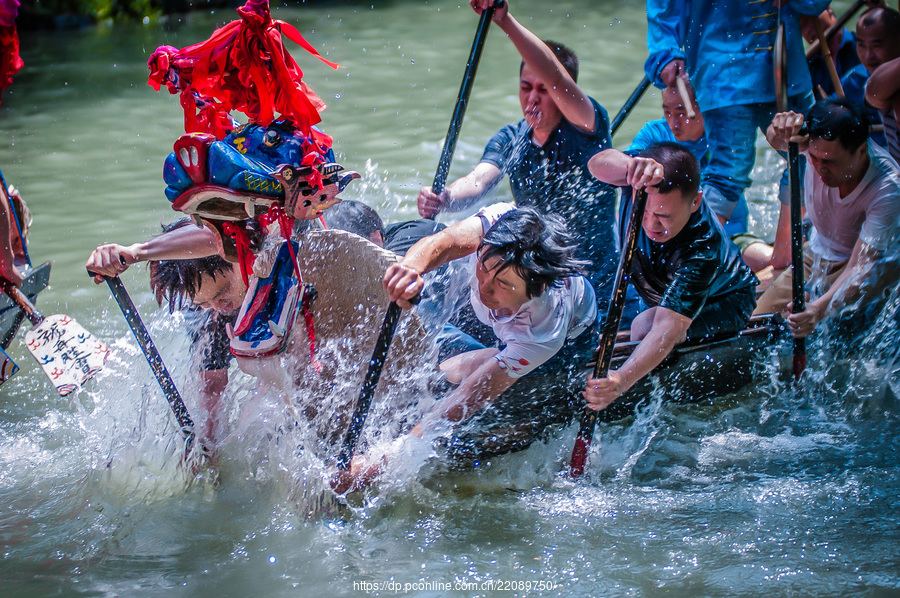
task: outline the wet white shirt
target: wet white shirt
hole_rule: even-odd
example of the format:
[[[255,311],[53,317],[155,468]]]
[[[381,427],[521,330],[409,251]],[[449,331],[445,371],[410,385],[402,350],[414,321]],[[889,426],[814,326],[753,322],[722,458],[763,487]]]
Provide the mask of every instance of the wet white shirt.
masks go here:
[[[473,310],[480,321],[492,327],[495,334],[505,346],[495,358],[511,378],[520,378],[552,358],[563,346],[567,339],[574,339],[593,323],[597,316],[597,304],[594,290],[583,276],[573,276],[566,278],[563,285],[546,289],[543,294],[528,301],[513,315],[503,316],[484,306],[480,299],[477,280],[474,274],[477,263],[477,252],[469,257],[472,274],[470,282],[470,294]],[[476,215],[481,218],[484,234],[504,214],[517,208],[511,204],[499,203],[481,209]]]
[[[814,227],[809,246],[814,255],[830,261],[841,261],[849,259],[858,238],[875,250],[883,252],[891,246],[900,222],[900,169],[888,153],[878,145],[868,140],[869,167],[862,180],[852,192],[842,199],[837,188],[826,186],[811,165],[807,167],[805,175],[805,207]]]

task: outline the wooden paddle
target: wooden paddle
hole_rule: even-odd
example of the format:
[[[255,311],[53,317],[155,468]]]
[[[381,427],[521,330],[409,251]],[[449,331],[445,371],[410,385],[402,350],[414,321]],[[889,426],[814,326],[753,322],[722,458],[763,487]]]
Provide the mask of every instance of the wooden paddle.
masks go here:
[[[361,433],[385,362],[396,327],[401,315],[401,308],[393,301],[389,306],[359,395],[350,425],[345,435],[337,461],[338,468],[342,470],[349,468]],[[482,12],[473,42],[454,110],[432,186],[432,191],[437,195],[443,191],[456,145],[483,48],[490,26],[492,16],[496,7],[502,6],[502,0]]]
[[[504,0],[499,0],[492,6],[482,12],[476,31],[452,116],[431,190],[438,195],[443,191],[449,172],[450,165],[454,153],[462,123],[476,75],[479,62],[495,8],[502,6]]]
[[[790,194],[791,242],[792,276],[792,313],[799,313],[805,310],[803,243],[801,204],[801,195],[799,175],[799,148],[797,142],[788,142],[788,149]],[[799,380],[806,366],[807,360],[805,338],[795,338],[793,340],[793,373],[795,381]]]
[[[628,220],[614,287],[603,329],[601,343],[598,348],[597,360],[593,372],[593,378],[605,378],[608,372],[625,302],[626,291],[631,272],[631,266],[637,242],[638,233],[647,200],[647,193],[645,189],[635,191],[632,204],[632,211]],[[569,475],[573,480],[583,475],[587,458],[596,424],[597,412],[586,407],[570,460]]]
[[[645,75],[614,118],[610,127],[610,136],[613,137],[637,104],[651,83],[648,77]]]
[[[816,18],[815,23],[815,27],[820,49],[821,47],[821,54],[826,65],[833,86],[838,97],[842,98],[846,97],[839,77],[837,72],[835,63],[833,58],[824,32],[820,21]]]
[[[195,443],[194,423],[164,363],[137,310],[119,277],[105,277],[111,293],[123,314],[160,386],[174,416],[180,427],[181,433],[185,441],[183,460],[187,462]],[[205,457],[208,453],[207,449],[199,442],[200,456]],[[92,277],[97,274],[89,272]]]
[[[805,309],[804,276],[801,200],[799,173],[799,148],[797,143],[788,141],[788,152],[790,193],[791,238],[792,280],[792,289],[793,313],[800,313]],[[788,77],[785,32],[784,24],[780,22],[776,36],[774,60],[775,66],[774,72],[776,85],[776,101],[778,112],[787,111],[787,100],[786,93]],[[795,380],[799,379],[806,365],[806,350],[804,338],[793,338],[793,372]]]
[[[838,18],[836,22],[827,29],[824,33],[825,38],[829,39],[835,32],[839,30],[866,4],[865,0],[857,0],[842,16]],[[806,49],[806,58],[808,59],[815,55],[819,51],[820,41],[816,40]]]
[[[391,302],[389,306],[362,386],[350,424],[345,435],[337,461],[338,468],[343,471],[349,468],[370,407],[371,401],[377,387],[396,327],[400,319],[402,310],[395,302]]]
[[[8,281],[1,280],[0,289],[16,303],[33,325],[25,336],[26,345],[61,396],[66,396],[81,386],[101,370],[109,354],[109,348],[97,339],[69,316],[57,314],[45,318],[28,299],[23,292]]]

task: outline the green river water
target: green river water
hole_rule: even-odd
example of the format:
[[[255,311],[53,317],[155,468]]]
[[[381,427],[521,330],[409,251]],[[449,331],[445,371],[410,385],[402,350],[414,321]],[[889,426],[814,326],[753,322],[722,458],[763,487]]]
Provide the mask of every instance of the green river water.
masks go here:
[[[39,297],[42,312],[70,314],[114,349],[107,369],[90,387],[63,400],[57,397],[18,338],[9,350],[23,370],[0,390],[0,596],[298,596],[900,596],[900,408],[897,404],[897,296],[860,343],[862,353],[844,361],[822,341],[811,343],[811,391],[797,398],[773,372],[771,380],[710,405],[667,406],[663,387],[639,416],[599,427],[587,479],[575,484],[562,477],[574,437],[574,427],[520,454],[499,458],[471,472],[445,473],[418,462],[345,510],[329,506],[322,465],[277,442],[279,419],[245,376],[232,383],[230,417],[239,431],[223,443],[222,482],[216,487],[201,479],[188,486],[172,463],[176,437],[158,389],[108,291],[88,280],[83,263],[97,243],[142,240],[176,217],[163,195],[162,162],[183,129],[177,98],[147,87],[146,57],[160,44],[182,47],[207,38],[215,26],[236,18],[233,9],[171,17],[164,23],[105,25],[79,31],[22,33],[23,68],[0,105],[0,165],[7,180],[19,187],[35,215],[30,252],[35,262],[53,261],[52,286]],[[432,180],[478,17],[464,4],[447,0],[412,2],[374,0],[277,7],[272,16],[293,23],[318,50],[345,67],[335,72],[297,50],[305,79],[329,105],[322,118],[341,163],[364,174],[344,195],[373,204],[389,221],[414,217],[416,190]],[[580,84],[614,115],[640,79],[646,52],[644,3],[621,0],[524,0],[513,4],[516,17],[543,37],[563,41],[582,56]],[[489,135],[520,116],[517,94],[518,56],[496,28],[490,33],[451,171],[451,180],[474,166]],[[180,320],[155,307],[143,267],[122,276],[190,404]],[[775,182],[783,163],[760,143],[751,201],[751,226],[767,235],[773,229]],[[660,116],[658,93],[651,89],[614,141],[621,148],[644,121]],[[510,197],[505,182],[496,196]]]

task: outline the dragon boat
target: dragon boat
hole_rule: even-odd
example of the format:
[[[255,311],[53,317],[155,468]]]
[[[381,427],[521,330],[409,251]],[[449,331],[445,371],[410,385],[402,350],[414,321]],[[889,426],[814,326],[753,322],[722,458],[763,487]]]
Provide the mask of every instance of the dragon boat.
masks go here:
[[[345,429],[388,303],[387,296],[380,283],[384,270],[399,257],[354,234],[336,230],[310,230],[300,242],[297,256],[307,284],[312,284],[317,290],[312,312],[323,353],[318,357],[327,371],[314,374],[310,369],[299,383],[321,400],[338,401],[337,417],[328,420],[331,435]],[[771,345],[787,335],[781,316],[770,314],[753,317],[747,327],[738,334],[679,345],[662,364],[599,415],[600,421],[614,421],[628,417],[644,402],[663,391],[665,400],[681,403],[708,403],[769,377],[763,362],[771,356]],[[442,443],[441,452],[450,466],[457,468],[471,467],[495,456],[522,450],[569,425],[584,413],[584,399],[580,396],[596,357],[586,353],[582,366],[571,376],[564,372],[523,379],[461,426]],[[416,401],[437,399],[434,338],[426,333],[421,316],[414,310],[405,312],[392,344],[381,380],[374,397],[365,439],[388,433],[397,434],[413,422],[405,421]],[[611,368],[619,367],[637,346],[624,331],[615,346]]]
[[[180,95],[185,115],[185,130],[165,164],[166,195],[174,208],[215,231],[226,259],[238,263],[246,283],[252,272],[261,280],[271,278],[279,258],[265,255],[266,236],[277,223],[293,272],[289,287],[299,289],[308,333],[288,335],[290,327],[260,306],[273,304],[266,293],[250,293],[249,308],[241,312],[232,347],[242,369],[260,378],[297,389],[291,408],[319,427],[319,438],[338,440],[346,430],[389,303],[381,283],[385,269],[399,257],[351,233],[315,228],[315,220],[340,198],[336,197],[357,174],[335,163],[330,138],[315,127],[324,104],[301,79],[302,71],[281,43],[282,33],[332,69],[340,66],[325,59],[289,24],[271,19],[267,0],[250,0],[238,9],[241,19],[221,27],[209,40],[182,49],[160,46],[149,60],[151,86]],[[498,455],[523,449],[557,427],[567,425],[584,411],[581,395],[590,369],[591,354],[586,354],[583,367],[522,380],[457,429],[442,448],[453,465],[468,466]],[[761,371],[747,355],[761,355],[781,327],[770,317],[755,319],[742,334],[679,347],[665,362],[600,415],[603,420],[624,417],[660,386],[671,401],[703,401],[735,391],[752,382]],[[362,442],[398,435],[416,423],[416,407],[448,391],[438,380],[434,339],[426,331],[419,309],[403,313],[374,396]],[[613,368],[628,358],[637,343],[622,341],[616,345]],[[247,115],[248,123],[239,125],[229,116],[232,109]],[[269,274],[259,275],[258,254],[268,266]],[[299,312],[281,310],[291,325]],[[271,341],[262,351],[257,331]]]

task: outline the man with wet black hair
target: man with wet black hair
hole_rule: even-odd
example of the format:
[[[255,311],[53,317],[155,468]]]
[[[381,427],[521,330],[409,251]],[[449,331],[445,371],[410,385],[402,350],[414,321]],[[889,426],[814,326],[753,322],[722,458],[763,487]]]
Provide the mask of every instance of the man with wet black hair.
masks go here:
[[[804,205],[814,228],[804,252],[804,278],[814,298],[803,312],[787,316],[791,332],[798,337],[805,337],[813,331],[817,323],[836,310],[864,283],[871,266],[885,251],[896,246],[898,220],[900,216],[900,169],[887,152],[868,138],[868,126],[860,106],[848,100],[824,99],[818,101],[807,117],[793,112],[779,113],[766,133],[769,143],[777,150],[785,150],[790,141],[797,142],[812,168],[807,168],[804,183]],[[791,271],[785,271],[760,298],[756,313],[791,310]],[[808,130],[806,135],[799,135],[805,123]]]
[[[424,287],[423,275],[453,260],[466,258],[472,273],[470,281],[470,302],[479,320],[492,328],[499,346],[487,347],[470,338],[466,350],[442,362],[440,367],[449,383],[459,385],[446,396],[411,430],[410,435],[419,437],[449,422],[455,424],[467,419],[492,402],[521,378],[545,372],[564,372],[574,376],[589,355],[597,339],[594,333],[597,311],[594,289],[580,273],[584,263],[575,258],[576,244],[560,217],[541,215],[532,208],[516,208],[510,204],[500,203],[483,208],[475,215],[417,242],[399,263],[389,267],[382,282],[391,299],[406,309]],[[339,493],[366,485],[380,473],[384,462],[358,456],[350,470],[338,473],[332,480],[332,487]]]
[[[247,291],[239,270],[215,253],[215,244],[208,229],[198,229],[187,217],[163,227],[162,235],[132,245],[104,244],[93,251],[86,264],[89,271],[108,276],[116,276],[132,264],[142,261],[149,262],[151,286],[160,305],[167,301],[170,311],[182,310],[191,340],[191,354],[199,374],[199,401],[207,416],[201,424],[200,437],[207,444],[215,445],[221,397],[228,382],[228,368],[232,356],[226,326],[233,323]],[[102,275],[94,278],[102,283]],[[197,254],[201,257],[186,257]]]
[[[631,270],[631,279],[637,291],[650,307],[635,318],[631,330],[631,340],[642,341],[619,370],[611,370],[604,379],[589,378],[585,394],[590,409],[602,410],[663,361],[677,344],[740,331],[747,323],[755,305],[756,278],[740,257],[739,249],[727,238],[718,219],[705,203],[699,190],[700,172],[697,160],[687,148],[678,143],[662,142],[650,146],[635,156],[612,149],[603,151],[592,158],[589,164],[593,175],[613,185],[647,190],[647,199]],[[632,203],[623,200],[619,238],[623,238]]]
[[[490,139],[479,162],[469,174],[452,182],[437,196],[430,187],[423,187],[418,194],[418,210],[423,217],[432,218],[442,211],[461,211],[475,205],[508,173],[513,199],[518,206],[532,206],[542,213],[561,215],[579,244],[578,257],[589,262],[586,267],[587,274],[602,301],[608,300],[616,263],[614,234],[615,194],[612,188],[591,177],[587,169],[587,159],[602,149],[611,147],[608,112],[577,85],[578,59],[572,51],[557,42],[543,41],[522,25],[507,11],[508,4],[494,10],[493,21],[508,37],[520,54],[519,99],[524,118],[517,123],[505,126]],[[470,0],[470,4],[479,14],[495,0]]]

